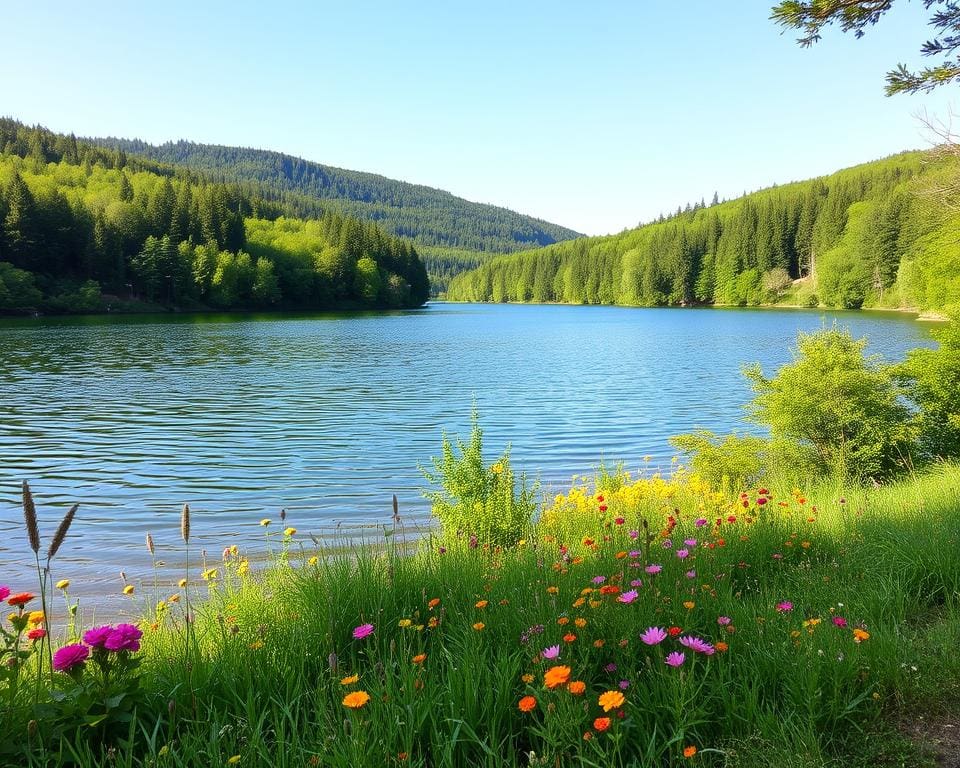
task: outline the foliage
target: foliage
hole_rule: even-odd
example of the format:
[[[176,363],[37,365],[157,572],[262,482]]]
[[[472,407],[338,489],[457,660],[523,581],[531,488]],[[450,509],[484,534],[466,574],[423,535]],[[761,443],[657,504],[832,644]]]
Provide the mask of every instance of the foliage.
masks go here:
[[[848,169],[823,178],[761,190],[732,201],[690,205],[670,216],[614,236],[578,239],[523,253],[493,257],[450,281],[446,298],[465,301],[556,302],[578,304],[671,305],[707,304],[748,306],[784,301],[805,306],[890,307],[937,309],[960,298],[960,269],[955,245],[960,224],[955,193],[930,195],[930,188],[950,189],[960,168],[959,159],[914,152]]]
[[[950,458],[960,457],[960,307],[955,306],[948,311],[949,322],[932,330],[931,334],[938,344],[936,349],[918,348],[910,351],[905,362],[899,367],[898,372],[904,381],[911,399],[918,407],[915,416],[920,435],[920,444],[922,452],[929,457]]]
[[[528,486],[525,475],[515,476],[510,460],[509,448],[489,466],[484,463],[482,430],[474,413],[469,441],[456,438],[456,445],[445,434],[443,438],[441,456],[432,458],[432,470],[422,469],[427,480],[437,488],[424,494],[432,503],[432,513],[440,523],[443,534],[447,539],[466,538],[474,545],[513,546],[526,534],[537,507],[536,499],[537,485]]]
[[[821,30],[828,25],[837,24],[843,32],[853,32],[858,39],[864,35],[868,27],[877,23],[893,6],[893,0],[783,0],[772,9],[772,19],[785,28],[801,30],[802,35],[797,42],[804,47],[809,47],[821,39]],[[921,45],[921,53],[926,56],[946,56],[940,64],[913,73],[902,64],[887,73],[886,94],[928,92],[939,86],[960,79],[960,58],[953,56],[960,46],[960,7],[950,0],[923,0],[923,4],[930,13],[929,25],[935,30],[935,37]]]
[[[913,435],[909,425],[909,411],[902,402],[890,368],[883,365],[874,357],[864,357],[865,339],[854,340],[848,331],[834,329],[808,334],[800,333],[794,361],[782,367],[773,379],[765,378],[758,364],[747,368],[744,372],[752,384],[756,396],[750,405],[750,418],[757,423],[768,427],[774,440],[792,441],[814,450],[821,473],[856,479],[887,477],[908,464]]]

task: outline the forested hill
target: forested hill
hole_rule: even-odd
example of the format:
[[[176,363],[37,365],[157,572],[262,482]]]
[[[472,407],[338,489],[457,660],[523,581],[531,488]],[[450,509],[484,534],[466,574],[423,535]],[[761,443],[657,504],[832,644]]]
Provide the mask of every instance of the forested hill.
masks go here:
[[[777,303],[850,308],[871,307],[937,309],[960,299],[960,161],[954,154],[908,152],[808,181],[766,189],[726,203],[694,207],[665,220],[613,236],[582,239],[490,260],[476,269],[453,277],[446,297],[452,300],[644,305],[753,305]]]
[[[335,168],[273,151],[195,143],[187,141],[169,142],[156,146],[137,140],[97,138],[88,140],[98,145],[203,172],[223,181],[253,182],[320,200],[346,215],[375,222],[390,234],[410,239],[419,245],[496,253],[508,253],[579,237],[575,231],[496,206],[471,202],[441,190],[390,179],[379,175]]]
[[[311,217],[298,219],[292,206],[248,185],[212,182],[200,174],[80,141],[75,138],[0,118],[0,311],[95,311],[168,307],[185,309],[226,308],[418,307],[429,295],[428,277],[418,253],[410,243],[385,233],[377,226],[304,202],[297,210],[310,209]]]

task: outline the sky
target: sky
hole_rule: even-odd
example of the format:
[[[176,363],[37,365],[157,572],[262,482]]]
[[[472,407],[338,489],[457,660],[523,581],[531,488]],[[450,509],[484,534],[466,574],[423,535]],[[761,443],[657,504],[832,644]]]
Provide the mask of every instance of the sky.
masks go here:
[[[90,0],[80,5],[37,0],[5,7],[2,41],[6,71],[0,81],[0,115],[83,136],[119,136],[157,143],[178,139],[270,149],[337,166],[441,188],[471,200],[501,205],[593,235],[617,232],[717,193],[722,197],[823,174],[907,149],[926,147],[933,141],[916,117],[920,111],[946,119],[959,91],[949,85],[929,95],[885,97],[883,74],[897,64],[920,65],[919,44],[932,36],[921,1],[902,1],[860,40],[832,29],[810,50],[769,21],[772,0],[609,1],[519,0],[385,2],[183,1],[136,3]]]

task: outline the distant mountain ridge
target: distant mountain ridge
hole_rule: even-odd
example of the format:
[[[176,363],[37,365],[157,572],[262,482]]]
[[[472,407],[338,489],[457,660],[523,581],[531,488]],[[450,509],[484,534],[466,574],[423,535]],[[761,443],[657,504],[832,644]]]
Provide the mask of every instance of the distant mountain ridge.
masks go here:
[[[96,145],[191,169],[228,182],[252,182],[316,199],[344,214],[376,223],[388,233],[409,239],[418,245],[490,253],[510,253],[581,237],[582,233],[501,207],[468,201],[443,190],[396,180],[377,174],[337,168],[275,151],[201,143],[183,140],[155,145],[139,140],[106,137],[83,139]]]

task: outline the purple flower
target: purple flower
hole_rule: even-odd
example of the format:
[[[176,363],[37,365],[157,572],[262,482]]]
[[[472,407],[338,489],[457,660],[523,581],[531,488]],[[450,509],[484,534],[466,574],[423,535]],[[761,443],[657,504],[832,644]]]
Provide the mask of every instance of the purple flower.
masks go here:
[[[118,624],[106,640],[104,646],[107,650],[116,651],[138,651],[140,648],[140,640],[142,636],[142,631],[134,625],[128,624]]]
[[[726,626],[731,624],[731,618],[726,616],[719,616],[717,620],[718,625],[722,626]]]
[[[637,590],[630,590],[620,594],[617,599],[619,602],[627,604],[631,603],[637,598],[638,594]]]
[[[692,636],[685,636],[680,638],[679,642],[682,645],[697,653],[702,653],[706,655],[712,655],[715,651],[714,647],[709,643],[698,637]]]
[[[373,633],[375,628],[372,624],[367,623],[357,626],[353,631],[353,638],[358,640],[366,638]]]
[[[79,643],[61,647],[53,656],[53,669],[57,671],[67,672],[76,667],[83,664],[89,656],[89,648],[85,645]]]
[[[685,573],[687,579],[692,579],[696,578],[696,574],[697,575],[695,570],[690,570]]]
[[[671,540],[669,539],[665,539],[662,544],[662,548],[665,549],[672,549],[673,545]]]
[[[614,663],[608,663],[604,668],[606,672],[611,673],[616,671],[618,666]]]
[[[592,581],[593,583],[598,585],[602,584],[606,581],[606,577],[601,575],[600,575],[593,577]]]
[[[102,649],[106,647],[106,642],[114,631],[113,627],[109,625],[105,625],[93,628],[84,633],[83,638],[85,643],[95,649]]]
[[[640,551],[635,550],[629,552],[629,556],[631,559],[635,559],[639,557],[640,557],[641,553]]]
[[[478,539],[476,535],[471,535],[468,544],[471,549],[474,549],[478,547]]]
[[[706,526],[708,522],[707,519],[700,517],[702,518],[698,518],[695,522],[695,526],[697,527],[701,527]]]
[[[630,530],[629,533],[630,538],[636,540],[639,536],[639,532],[635,530]]]
[[[645,570],[648,574],[655,575],[662,571],[662,566],[655,564],[650,565],[646,566]]]
[[[685,547],[676,551],[676,556],[681,559],[686,559],[689,555],[689,551]]]
[[[560,645],[554,645],[543,649],[541,654],[543,658],[549,660],[553,660],[559,658],[560,652]]]
[[[642,587],[643,582],[639,579],[635,579],[630,582],[630,586],[633,587]]]
[[[791,612],[793,608],[792,602],[788,601],[784,601],[776,604],[776,612]]]
[[[440,546],[438,549],[438,553],[441,555],[445,554],[447,550],[445,546]]]
[[[666,656],[664,663],[675,668],[680,667],[685,661],[685,654],[681,652],[672,652]]]
[[[626,690],[630,687],[630,683],[629,681],[624,679],[624,680],[619,681],[618,686],[621,690]]]
[[[650,627],[643,633],[640,636],[641,641],[650,646],[656,645],[663,641],[667,636],[667,632],[663,629],[659,627]]]
[[[690,538],[692,539],[686,539],[684,542],[685,546],[689,548],[693,548],[697,546],[697,541],[698,540]]]

